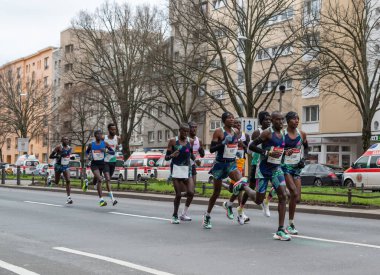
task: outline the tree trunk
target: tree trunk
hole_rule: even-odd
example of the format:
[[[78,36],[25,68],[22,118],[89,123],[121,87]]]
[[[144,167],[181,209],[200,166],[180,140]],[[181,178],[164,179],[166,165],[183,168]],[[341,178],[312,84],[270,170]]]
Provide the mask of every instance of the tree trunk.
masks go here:
[[[363,122],[362,133],[362,138],[363,152],[364,152],[368,149],[370,145],[371,135],[371,124],[366,122]]]

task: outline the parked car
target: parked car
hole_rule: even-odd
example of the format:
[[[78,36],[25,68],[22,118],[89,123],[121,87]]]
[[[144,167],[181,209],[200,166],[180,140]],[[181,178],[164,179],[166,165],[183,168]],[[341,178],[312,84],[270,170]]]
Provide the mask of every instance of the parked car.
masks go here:
[[[13,174],[17,174],[17,166],[20,166],[20,169],[22,174],[31,175],[36,168],[39,163],[38,159],[33,155],[22,155],[18,157],[18,158],[13,169]]]
[[[380,143],[372,145],[361,157],[352,164],[352,166],[345,171],[343,177],[343,182],[344,186],[359,187],[363,189],[378,190],[380,189]]]
[[[342,181],[343,168],[337,166],[325,164],[307,164],[302,170],[300,175],[302,181],[302,185],[307,186],[305,185],[324,186],[340,186]]]
[[[32,173],[32,175],[35,175],[44,176],[48,174],[48,170],[49,166],[47,163],[41,163],[37,165],[35,170]]]
[[[134,180],[135,174],[135,169],[137,166],[137,180],[147,179],[154,178],[154,167],[156,166],[156,162],[164,155],[160,152],[134,152],[129,158],[124,165],[127,170],[127,180]]]
[[[116,161],[115,170],[113,174],[112,179],[117,179],[123,181],[124,181],[125,175],[124,161],[121,159],[117,159]]]

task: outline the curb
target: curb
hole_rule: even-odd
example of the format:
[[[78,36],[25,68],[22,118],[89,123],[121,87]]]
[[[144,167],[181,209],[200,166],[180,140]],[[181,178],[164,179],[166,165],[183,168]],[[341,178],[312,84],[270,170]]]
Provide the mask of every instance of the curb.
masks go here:
[[[374,219],[380,219],[380,210],[367,209],[338,207],[320,206],[312,206],[299,204],[301,205],[297,205],[297,213],[318,214],[336,216],[357,218]],[[134,199],[169,202],[173,202],[174,197],[173,195],[150,193],[130,192],[132,191],[125,192],[115,191],[114,193],[117,197]],[[53,192],[61,192],[66,193],[65,189],[57,187],[28,186],[27,186],[0,185],[1,188],[20,189]],[[84,192],[80,189],[72,188],[71,194],[77,194],[97,196],[97,192],[95,190],[91,190]],[[207,205],[208,203],[208,198],[200,197],[194,197],[192,204]],[[262,210],[260,207],[252,202],[248,202],[245,208],[252,209]],[[274,203],[270,205],[270,211],[276,211],[278,207]],[[218,198],[216,205],[222,206],[223,200]],[[233,207],[237,207],[236,202]]]

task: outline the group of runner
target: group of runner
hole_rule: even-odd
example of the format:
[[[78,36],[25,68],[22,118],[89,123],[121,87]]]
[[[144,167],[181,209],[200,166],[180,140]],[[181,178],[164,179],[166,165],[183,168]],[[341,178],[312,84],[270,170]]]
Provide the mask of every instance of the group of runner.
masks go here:
[[[287,112],[286,117],[287,127],[283,130],[284,116],[279,112],[268,113],[264,111],[259,113],[258,118],[260,126],[250,137],[242,131],[240,121],[235,119],[232,113],[228,112],[223,113],[222,117],[223,127],[216,129],[213,135],[210,147],[210,153],[216,153],[215,161],[209,173],[214,177],[213,192],[209,200],[207,209],[204,215],[202,224],[205,229],[212,229],[211,213],[223,186],[227,188],[232,194],[229,200],[223,203],[228,219],[234,219],[233,206],[234,201],[238,198],[237,217],[238,224],[243,225],[251,220],[244,214],[244,207],[249,198],[262,207],[264,216],[270,217],[269,202],[275,192],[278,198],[278,211],[279,215],[278,228],[274,235],[274,239],[287,241],[298,232],[295,227],[294,217],[297,204],[301,197],[301,186],[300,171],[304,166],[304,158],[308,153],[308,146],[306,134],[298,129],[299,117],[296,112]],[[164,160],[171,161],[170,168],[175,193],[173,214],[171,220],[172,224],[178,224],[182,221],[191,221],[192,219],[188,214],[188,210],[193,199],[195,191],[196,173],[196,166],[199,166],[199,157],[204,157],[205,153],[201,140],[196,136],[198,125],[194,122],[180,124],[179,135],[169,140]],[[110,180],[115,169],[116,159],[115,155],[121,140],[116,134],[116,128],[115,124],[108,124],[108,135],[104,136],[100,130],[94,132],[95,140],[87,147],[86,154],[91,163],[90,167],[94,175],[93,184],[97,186],[100,207],[108,205],[102,195],[102,180],[104,176],[108,193],[113,205],[117,205],[117,200],[113,196],[110,186]],[[55,171],[55,179],[57,185],[62,173],[66,181],[67,203],[72,205],[73,201],[70,196],[70,186],[69,163],[71,151],[68,138],[63,136],[62,144],[56,147],[49,158],[56,158]],[[252,154],[252,167],[249,180],[243,176],[247,152]],[[284,228],[287,197],[289,197],[289,225]],[[186,197],[185,207],[182,212],[178,215],[181,197]],[[269,180],[273,188],[266,197]],[[88,185],[84,184],[83,191],[87,191]]]
[[[298,129],[299,117],[297,113],[291,112],[286,114],[287,127],[283,130],[284,118],[280,112],[260,112],[258,117],[261,126],[250,137],[242,131],[240,121],[235,119],[231,113],[227,112],[222,115],[223,127],[216,129],[213,135],[210,149],[210,153],[216,153],[215,161],[210,173],[214,178],[213,192],[209,200],[208,207],[203,217],[203,228],[212,229],[211,213],[223,186],[230,190],[232,194],[229,201],[223,203],[228,218],[234,220],[233,203],[238,197],[237,222],[242,225],[248,222],[249,218],[244,214],[244,207],[249,197],[258,205],[261,205],[265,216],[270,217],[269,202],[275,191],[278,198],[278,211],[279,215],[278,228],[274,235],[274,239],[287,241],[291,240],[291,235],[298,234],[294,220],[296,205],[300,200],[301,192],[300,170],[304,167],[304,160],[301,155],[308,156],[308,145],[305,133]],[[195,169],[194,162],[198,153],[201,158],[204,153],[202,146],[194,146],[194,141],[199,139],[195,135],[193,126],[184,123],[180,125],[179,136],[174,138],[169,141],[165,159],[171,161],[171,176],[175,190],[174,211],[171,220],[173,224],[179,224],[180,220],[187,221],[191,220],[187,212],[194,195],[194,173]],[[243,174],[247,152],[252,154],[252,168],[249,181]],[[187,197],[184,210],[178,218],[178,211],[182,195]],[[287,197],[289,197],[289,226],[284,227]],[[266,195],[269,181],[273,185],[267,197]]]
[[[120,137],[116,136],[117,129],[114,123],[110,123],[108,126],[108,135],[103,136],[102,131],[98,130],[94,132],[94,140],[88,146],[86,152],[86,157],[89,162],[90,160],[90,167],[94,176],[93,179],[93,183],[97,190],[99,198],[99,206],[103,207],[107,205],[107,203],[104,199],[102,193],[102,182],[104,177],[108,194],[108,195],[113,205],[118,203],[112,193],[110,181],[115,170],[116,164],[116,159],[115,152],[117,151],[120,144]],[[69,164],[70,160],[75,158],[71,156],[72,149],[69,145],[69,139],[66,137],[62,137],[61,144],[54,148],[49,157],[51,159],[55,159],[54,169],[55,177],[55,183],[58,185],[62,174],[66,182],[67,204],[72,204],[70,177]],[[85,193],[88,189],[88,182],[86,179],[82,188]]]

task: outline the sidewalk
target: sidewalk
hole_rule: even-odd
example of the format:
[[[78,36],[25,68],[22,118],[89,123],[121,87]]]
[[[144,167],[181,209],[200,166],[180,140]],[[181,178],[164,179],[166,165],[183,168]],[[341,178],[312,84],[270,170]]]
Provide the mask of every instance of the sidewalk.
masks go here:
[[[380,219],[380,209],[345,207],[327,206],[313,205],[299,204],[297,207],[297,212],[301,213],[318,214],[338,216],[373,219]],[[115,197],[137,199],[157,201],[162,201],[173,202],[173,195],[154,193],[144,193],[128,191],[113,191]],[[31,186],[31,181],[22,181],[20,185],[16,185],[16,180],[7,180],[6,184],[0,184],[0,187],[9,188],[18,188],[22,189],[43,191],[58,192],[65,192],[65,188],[59,187]],[[97,196],[97,191],[89,189],[85,194],[81,189],[75,188],[72,189],[72,194],[81,194]],[[194,196],[192,204],[207,205],[208,203],[208,198]],[[247,204],[247,208],[262,209],[250,201]],[[270,207],[271,211],[277,211],[277,204],[271,202]],[[221,206],[225,199],[218,199],[216,204]]]

